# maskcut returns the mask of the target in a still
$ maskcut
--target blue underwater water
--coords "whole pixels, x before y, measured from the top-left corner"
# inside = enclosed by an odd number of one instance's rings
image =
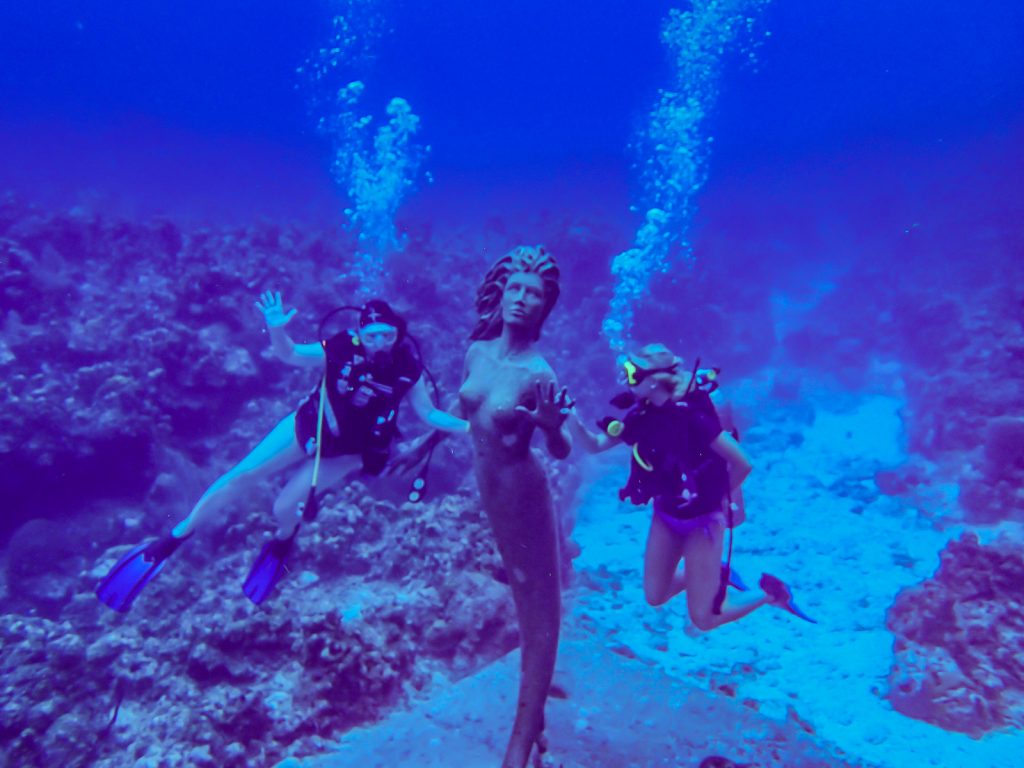
[[[784,2],[783,0],[416,2],[410,0],[5,3],[0,7],[0,766],[523,766],[516,698],[551,627],[535,619],[559,599],[561,628],[552,686],[543,706],[547,752],[531,764],[565,766],[1013,766],[1024,752],[1024,7],[1018,2]],[[478,317],[478,287],[494,260],[522,245],[541,245],[558,261],[560,292],[535,347],[586,426],[624,419],[622,358],[659,341],[683,360],[676,370],[719,369],[718,415],[735,428],[753,471],[742,485],[746,522],[716,539],[723,522],[673,539],[690,564],[709,541],[734,567],[730,599],[743,601],[780,577],[817,624],[771,606],[712,629],[698,609],[697,565],[672,600],[652,599],[645,551],[654,512],[621,499],[631,471],[643,473],[641,448],[591,456],[577,437],[565,458],[555,440],[532,439],[540,471],[487,496],[487,456],[476,433],[514,443],[532,394],[447,438],[417,474],[381,477],[367,467],[387,452],[388,410],[367,431],[386,446],[345,474],[327,462],[318,515],[292,542],[271,546],[269,537],[306,502],[316,428],[297,438],[290,418],[306,402],[315,425],[320,362],[281,361],[264,291],[279,291],[305,355],[321,355],[318,341],[359,324],[363,301],[383,296],[407,319],[443,410],[472,401],[462,384],[490,375],[492,397],[510,376],[466,352]],[[406,396],[392,460],[429,431]],[[111,592],[111,574],[142,568],[137,593]],[[543,554],[546,541],[558,562],[517,561],[507,543]],[[269,597],[255,606],[248,584],[267,565]]]

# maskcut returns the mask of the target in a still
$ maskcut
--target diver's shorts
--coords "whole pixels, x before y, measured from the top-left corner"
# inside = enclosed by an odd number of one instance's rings
[[[670,530],[681,536],[686,536],[696,531],[702,531],[711,538],[714,527],[726,528],[728,524],[725,512],[718,508],[697,515],[692,517],[682,518],[667,511],[675,509],[679,500],[673,497],[659,496],[654,498],[654,515],[660,519]]]
[[[389,441],[383,444],[364,434],[360,441],[358,434],[346,430],[341,437],[335,436],[327,429],[325,424],[321,436],[323,443],[321,457],[330,458],[346,455],[359,455],[362,459],[364,473],[376,476],[382,472],[389,458]],[[312,400],[307,400],[295,413],[295,435],[297,443],[308,456],[312,457],[315,453],[318,411]]]

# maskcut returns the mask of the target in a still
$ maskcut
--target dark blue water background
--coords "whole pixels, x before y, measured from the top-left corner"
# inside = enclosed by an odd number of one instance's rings
[[[257,215],[334,216],[342,206],[327,174],[327,144],[315,133],[295,68],[328,37],[330,4],[188,0],[173,4],[94,2],[5,3],[0,10],[0,152],[0,186],[45,202],[100,202],[130,211],[245,218]],[[428,3],[393,0],[378,4],[392,29],[374,48],[376,61],[354,73],[369,85],[363,104],[379,116],[388,98],[403,95],[423,121],[423,137],[433,148],[427,166],[437,181],[411,204],[470,221],[478,190],[487,189],[494,208],[559,204],[623,212],[638,193],[627,146],[669,72],[657,30],[671,3],[614,0],[484,3],[462,0]],[[935,167],[960,146],[978,147],[1013,132],[1024,119],[1024,9],[1013,0],[977,4],[870,0],[824,4],[806,1],[772,3],[757,29],[764,37],[756,69],[730,58],[724,74],[718,114],[713,117],[712,190],[718,182],[800,162],[835,163],[866,154],[888,164],[892,158],[924,153]]]

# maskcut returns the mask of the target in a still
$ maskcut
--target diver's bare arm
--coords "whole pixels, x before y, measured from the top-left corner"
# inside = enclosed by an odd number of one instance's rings
[[[256,308],[264,318],[274,354],[285,363],[305,367],[317,367],[323,364],[324,350],[320,344],[296,344],[286,331],[286,326],[298,312],[295,308],[285,312],[280,292],[264,291],[255,303]]]
[[[569,431],[575,442],[579,443],[587,453],[595,454],[606,451],[618,445],[620,440],[605,433],[599,433],[591,432],[584,424],[577,411],[573,407],[567,419]]]
[[[747,454],[736,440],[729,434],[723,431],[711,444],[711,449],[727,461],[730,481],[730,488],[734,493],[754,468]]]
[[[421,420],[428,425],[439,431],[453,433],[467,433],[470,427],[469,422],[449,412],[443,411],[436,407],[430,397],[422,378],[420,378],[412,388],[409,394],[412,407]],[[459,403],[455,403],[456,409]]]
[[[323,365],[324,359],[324,351],[322,346],[318,344],[298,344],[292,340],[283,327],[272,327],[267,329],[271,339],[272,350],[279,359],[286,363],[301,367],[318,367]]]
[[[432,449],[445,439],[451,433],[436,428],[433,432],[429,433],[418,446],[424,453]],[[461,381],[465,382],[469,375],[471,364],[471,356],[473,355],[476,345],[473,343],[467,351],[465,358]],[[462,417],[466,415],[463,410],[461,401],[457,398],[449,410],[449,414],[456,418]],[[467,426],[465,431],[469,431],[468,421]]]
[[[463,414],[462,404],[457,398],[447,412],[434,408],[421,378],[410,391],[410,401],[418,416],[435,429],[415,438],[401,454],[390,462],[386,471],[387,474],[403,473],[416,466],[447,437],[454,433],[468,434],[470,427],[469,422],[460,418]],[[434,423],[428,417],[433,413],[442,416],[444,424]],[[463,382],[468,374],[468,364],[463,373]],[[458,428],[445,430],[444,426],[454,426]]]

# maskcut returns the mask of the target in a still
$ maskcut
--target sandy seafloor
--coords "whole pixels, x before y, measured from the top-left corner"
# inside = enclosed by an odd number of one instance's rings
[[[639,569],[647,521],[646,513],[614,509],[606,501],[623,480],[621,472],[597,472],[600,479],[588,488],[580,507],[581,568],[631,569],[636,577],[623,584],[622,607],[613,609],[600,595],[584,596],[587,611],[640,655],[657,659],[668,673],[685,679],[726,681],[735,684],[737,698],[756,700],[764,714],[785,718],[790,707],[822,737],[850,755],[881,766],[1004,767],[1024,753],[1024,731],[994,733],[979,740],[903,716],[884,698],[891,661],[893,636],[886,627],[886,614],[898,591],[933,575],[941,549],[964,530],[958,524],[938,529],[930,521],[939,511],[932,506],[929,519],[909,503],[882,495],[866,503],[855,494],[841,495],[830,488],[860,485],[870,492],[876,469],[900,463],[902,436],[898,399],[880,397],[839,404],[821,397],[811,426],[798,425],[806,441],[779,453],[754,452],[755,471],[745,485],[749,521],[737,529],[733,563],[748,582],[754,583],[763,570],[779,575],[793,584],[802,607],[820,623],[812,626],[780,611],[765,608],[740,621],[699,636],[686,632],[685,604],[676,601],[656,611],[644,604]],[[619,514],[618,535],[611,541],[599,523],[607,514]],[[939,493],[931,503],[955,505],[952,492]],[[748,429],[749,441],[760,431],[778,428],[782,424],[764,424]],[[664,638],[668,649],[659,652],[653,645]],[[997,531],[976,529],[984,540]],[[652,634],[644,623],[665,628]]]
[[[566,595],[566,637],[583,622],[598,651],[617,650],[663,671],[666,676],[708,690],[732,689],[728,695],[775,721],[796,720],[852,763],[886,767],[1005,768],[1024,752],[1024,731],[1004,731],[977,739],[906,717],[893,710],[885,696],[894,636],[886,629],[886,614],[898,591],[932,576],[945,543],[964,532],[962,523],[933,524],[932,520],[956,520],[954,488],[934,489],[934,496],[919,504],[877,494],[873,480],[876,470],[902,462],[900,401],[890,397],[853,397],[823,393],[801,403],[801,416],[781,411],[747,428],[745,439],[756,466],[745,486],[749,521],[736,531],[734,564],[746,581],[755,583],[762,570],[774,573],[793,583],[803,608],[820,622],[814,626],[767,607],[740,621],[703,635],[688,628],[683,596],[656,610],[644,603],[640,570],[649,510],[618,503],[617,490],[625,480],[626,455],[617,451],[588,460],[587,478],[577,499],[576,539],[584,551],[576,561],[578,582]],[[383,757],[388,743],[408,738],[409,730],[388,734],[393,718],[352,735]],[[478,702],[477,709],[511,709],[516,682],[514,664],[506,664],[508,690]],[[983,540],[1005,531],[1024,539],[1019,528],[975,529]],[[435,723],[429,737],[444,751],[443,723]],[[343,765],[326,757],[301,761],[301,765]],[[448,752],[452,764],[468,765],[472,756]],[[552,754],[553,764],[573,764],[571,755]],[[571,697],[566,703],[586,712],[587,702]],[[803,442],[773,439],[792,433],[803,434]],[[501,733],[487,735],[493,750],[506,735]],[[813,405],[813,420],[808,424],[807,404]],[[683,727],[700,728],[689,719]],[[443,696],[433,707],[444,709]]]

